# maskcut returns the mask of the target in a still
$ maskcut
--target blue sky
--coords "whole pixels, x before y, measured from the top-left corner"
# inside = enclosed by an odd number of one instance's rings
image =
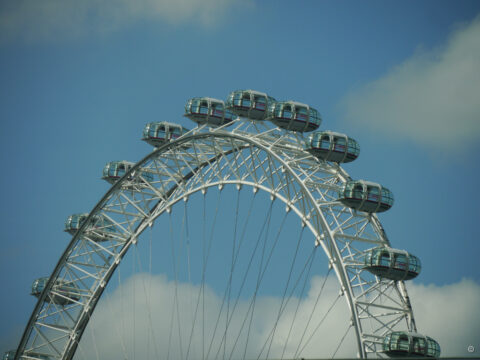
[[[380,218],[393,245],[410,251],[422,259],[423,271],[411,291],[440,300],[444,294],[458,292],[458,299],[480,299],[480,273],[478,269],[480,202],[478,189],[480,137],[480,7],[479,1],[298,1],[244,1],[144,0],[133,3],[123,0],[104,2],[89,0],[78,3],[71,1],[0,0],[0,156],[3,165],[1,215],[0,280],[4,287],[1,303],[0,351],[15,347],[36,301],[28,293],[32,280],[50,273],[70,238],[63,231],[63,222],[69,214],[89,211],[109,188],[100,178],[105,162],[118,159],[139,160],[152,149],[139,140],[144,124],[151,121],[175,121],[191,128],[194,124],[182,117],[185,100],[195,96],[226,97],[231,90],[249,88],[264,91],[278,99],[291,99],[307,103],[319,110],[323,118],[322,128],[347,133],[361,144],[361,154],[356,162],[344,166],[352,177],[381,182],[395,194],[395,206]],[[470,315],[466,328],[480,350],[479,312]],[[443,301],[438,300],[438,310],[447,311]],[[446,327],[447,322],[424,327]],[[475,309],[476,301],[463,309]]]

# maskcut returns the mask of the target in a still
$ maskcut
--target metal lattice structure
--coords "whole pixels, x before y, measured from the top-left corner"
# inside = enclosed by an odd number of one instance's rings
[[[304,139],[302,134],[279,129],[267,122],[246,120],[238,118],[228,127],[212,128],[202,125],[161,146],[133,166],[105,195],[93,209],[61,257],[43,291],[30,319],[17,351],[16,359],[72,359],[87,324],[107,284],[128,250],[146,228],[176,203],[188,198],[192,194],[213,187],[221,188],[230,184],[267,192],[274,199],[284,202],[288,211],[293,211],[316,238],[313,246],[322,248],[337,277],[351,313],[351,325],[355,332],[359,358],[382,357],[381,344],[386,334],[397,329],[416,330],[409,299],[403,282],[378,278],[363,269],[363,256],[367,250],[380,246],[389,247],[390,243],[376,215],[354,210],[337,201],[337,193],[346,181],[351,179],[344,169],[337,164],[320,160],[304,150]]]

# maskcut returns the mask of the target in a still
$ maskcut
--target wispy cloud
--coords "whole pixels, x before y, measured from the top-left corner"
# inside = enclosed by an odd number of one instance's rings
[[[81,350],[86,358],[95,358],[94,348],[105,360],[122,358],[125,347],[128,358],[132,358],[131,353],[135,347],[137,358],[147,358],[159,357],[182,358],[198,358],[210,351],[209,357],[223,357],[224,351],[227,358],[257,358],[259,353],[265,358],[267,350],[270,358],[288,358],[299,357],[312,358],[331,357],[350,325],[350,315],[344,298],[339,296],[339,288],[335,279],[330,278],[327,282],[315,312],[312,311],[324,278],[314,276],[307,296],[300,301],[296,298],[287,303],[275,330],[274,340],[270,342],[273,327],[278,317],[278,310],[282,301],[279,297],[257,297],[253,316],[247,316],[252,299],[241,299],[234,309],[233,301],[229,306],[228,340],[226,344],[221,341],[227,322],[227,305],[222,306],[222,297],[207,287],[203,295],[197,285],[179,284],[176,290],[174,282],[167,280],[165,276],[138,274],[109,296],[105,294],[103,301],[97,309],[81,343]],[[455,284],[443,286],[409,284],[408,288],[413,305],[419,331],[438,340],[442,347],[442,356],[461,356],[467,354],[468,344],[477,345],[480,332],[480,314],[477,307],[480,302],[480,285],[467,279]],[[356,357],[356,351],[354,334],[351,327],[335,357]],[[316,333],[314,330],[337,298],[337,302]],[[199,340],[209,338],[216,332],[215,339],[203,346]],[[180,300],[177,307],[172,301],[176,295]],[[307,344],[302,352],[302,344]]]
[[[438,49],[420,51],[391,70],[384,76],[354,90],[341,101],[340,106],[349,124],[367,128],[372,131],[393,139],[406,138],[429,148],[446,150],[465,149],[480,140],[480,15],[475,20],[453,32],[444,46]]]
[[[26,41],[48,41],[76,37],[88,34],[103,34],[112,32],[139,21],[160,21],[172,24],[178,24],[190,22],[203,26],[211,26],[224,22],[224,16],[234,7],[250,5],[252,1],[228,0],[127,0],[114,0],[110,1],[96,0],[84,0],[80,1],[72,0],[8,0],[0,3],[0,41],[4,42],[21,40]]]

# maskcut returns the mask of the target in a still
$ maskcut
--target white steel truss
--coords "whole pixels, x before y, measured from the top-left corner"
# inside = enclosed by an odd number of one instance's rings
[[[303,135],[275,128],[266,122],[236,119],[230,131],[226,127],[212,128],[201,126],[160,147],[140,161],[112,187],[94,208],[61,257],[34,309],[19,346],[15,359],[71,359],[94,309],[114,271],[132,244],[136,243],[138,237],[159,216],[181,200],[196,192],[232,184],[238,187],[251,186],[255,191],[262,190],[285,203],[287,210],[293,210],[311,231],[316,239],[314,246],[321,246],[335,272],[351,313],[351,326],[355,329],[359,357],[364,358],[371,355],[382,358],[381,341],[386,334],[394,330],[416,331],[409,299],[403,282],[381,279],[363,270],[363,257],[366,251],[377,246],[391,246],[376,215],[356,211],[337,202],[337,192],[350,177],[338,164],[325,162],[314,157],[303,149]],[[91,226],[99,218],[105,219],[104,226]],[[59,291],[58,283],[66,284],[68,291]]]

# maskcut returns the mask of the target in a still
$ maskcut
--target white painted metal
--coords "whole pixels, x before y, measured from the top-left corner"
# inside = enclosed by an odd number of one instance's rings
[[[351,313],[351,325],[355,329],[359,357],[364,358],[370,355],[381,357],[381,341],[386,333],[395,330],[416,331],[410,302],[403,282],[379,279],[362,269],[364,252],[374,247],[391,245],[376,215],[359,212],[346,207],[337,201],[337,192],[350,177],[338,164],[323,162],[303,150],[304,139],[302,135],[277,128],[267,122],[236,119],[228,132],[225,126],[210,128],[203,125],[160,147],[133,166],[125,176],[113,185],[92,211],[59,260],[30,318],[17,352],[16,359],[42,359],[45,355],[52,359],[71,359],[90,317],[110,278],[129,248],[146,228],[177,202],[196,192],[215,186],[222,187],[228,184],[251,187],[265,191],[285,203],[288,209],[294,211],[315,236],[315,246],[321,246],[335,272]],[[55,292],[53,285],[58,280],[74,284],[75,292],[69,300],[69,305],[63,306],[47,301],[55,296],[66,296]],[[96,242],[103,229],[93,229],[88,223],[100,215],[110,221],[115,230],[103,236],[109,241]],[[153,176],[153,180],[142,178],[145,171]]]

